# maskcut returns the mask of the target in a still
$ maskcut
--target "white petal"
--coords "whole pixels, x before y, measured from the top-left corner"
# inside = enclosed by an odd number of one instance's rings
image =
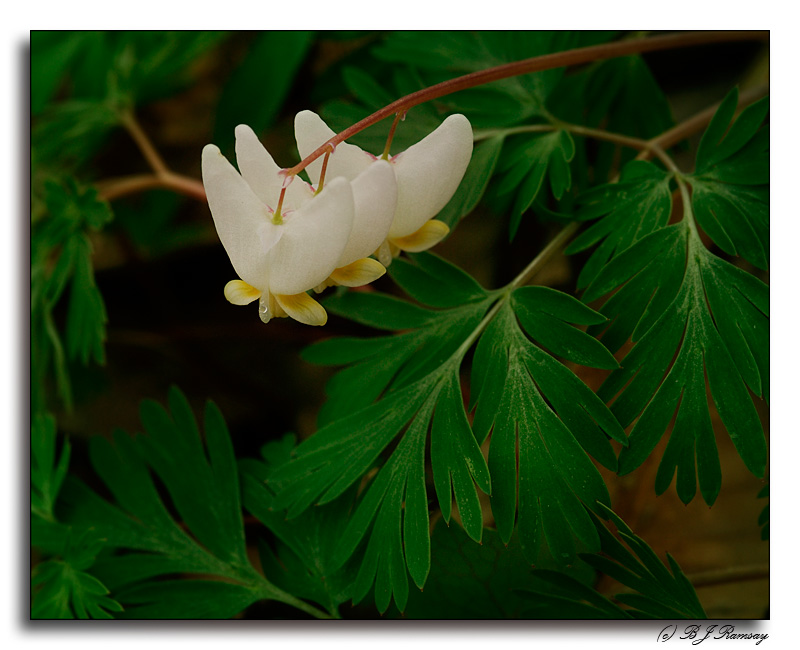
[[[414,233],[428,220],[435,216],[446,205],[460,184],[472,154],[473,139],[471,125],[465,116],[457,114],[449,117],[431,134],[396,157],[393,161],[397,178],[398,192],[397,207],[390,233],[391,238],[401,237]]]
[[[356,146],[346,143],[341,143],[336,146],[335,150],[330,156],[326,171],[326,182],[340,176],[352,181],[376,159]],[[300,157],[303,159],[336,134],[325,123],[317,114],[307,110],[298,113],[295,119],[295,135]],[[324,154],[306,167],[309,177],[314,185],[318,184],[324,158]]]
[[[271,222],[272,215],[262,201],[256,196],[247,183],[214,145],[205,145],[202,154],[202,176],[210,208],[217,232],[237,274],[248,284],[263,291],[268,287],[269,252],[281,238],[282,230]]]
[[[326,280],[334,269],[349,239],[353,223],[354,207],[352,190],[349,183],[342,178],[325,184],[324,190],[301,208],[285,217],[284,232],[280,241],[272,250],[270,256],[270,291],[275,294],[294,295],[311,289]]]
[[[236,140],[236,151],[237,163],[242,176],[257,196],[267,205],[274,209],[277,205],[284,180],[284,176],[278,175],[281,169],[274,161],[251,128],[246,125],[240,125],[235,128]],[[295,178],[287,188],[282,211],[286,209],[297,209],[313,196],[313,189],[299,178]]]
[[[355,211],[352,231],[347,245],[336,266],[343,267],[357,260],[373,254],[387,236],[393,220],[397,198],[397,187],[394,171],[391,164],[382,160],[373,163],[351,183],[353,194]]]

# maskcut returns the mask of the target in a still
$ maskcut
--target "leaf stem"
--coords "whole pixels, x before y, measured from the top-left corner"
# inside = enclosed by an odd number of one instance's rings
[[[659,158],[670,171],[677,173],[678,169],[673,160],[658,143],[652,140],[646,140],[639,138],[626,135],[574,124],[564,123],[557,125],[573,134],[589,137],[614,143],[631,148],[649,152]]]
[[[572,222],[561,230],[533,260],[525,267],[521,273],[501,290],[510,293],[510,292],[526,283],[539,269],[543,265],[556,253],[565,246],[567,242],[575,233],[578,230],[579,222]]]
[[[101,181],[97,185],[101,199],[112,200],[130,194],[138,193],[145,190],[157,188],[169,189],[202,201],[206,201],[206,195],[202,182],[173,172],[169,168],[150,139],[140,125],[133,113],[129,111],[122,114],[121,119],[123,125],[137,145],[140,151],[152,169],[154,173],[150,174],[135,175]]]
[[[491,292],[491,297],[500,296],[481,321],[449,359],[457,363],[494,318],[497,313],[509,298],[513,290],[525,283],[557,252],[562,248],[577,230],[580,222],[573,222],[562,229],[534,259],[527,265],[523,271],[508,284],[497,290]]]
[[[134,175],[100,181],[96,186],[101,198],[110,201],[127,195],[134,194],[151,189],[167,189],[201,201],[207,200],[203,184],[198,180],[169,171],[161,174],[150,174]]]
[[[407,95],[386,106],[336,135],[324,143],[295,166],[287,170],[288,174],[295,175],[324,153],[330,144],[337,145],[370,126],[393,114],[404,112],[417,105],[463,90],[496,81],[524,74],[646,52],[715,43],[748,40],[763,40],[769,37],[769,32],[743,31],[723,32],[722,31],[681,33],[627,41],[622,41],[558,52],[514,62],[478,71],[439,83]]]
[[[707,126],[720,106],[721,102],[717,102],[649,141],[651,145],[655,144],[666,150]],[[740,93],[738,100],[738,107],[749,105],[767,94],[769,90],[769,85],[760,85]],[[642,151],[636,159],[645,159],[650,153],[649,149]]]
[[[168,167],[148,136],[141,127],[132,111],[127,111],[121,115],[122,124],[136,143],[141,152],[157,176],[162,176],[169,173]]]
[[[732,567],[707,571],[687,577],[695,588],[714,586],[727,583],[754,580],[761,580],[769,578],[769,565],[748,565],[746,566]]]

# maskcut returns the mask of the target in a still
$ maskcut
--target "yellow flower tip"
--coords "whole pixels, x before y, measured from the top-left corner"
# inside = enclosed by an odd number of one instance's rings
[[[386,270],[383,264],[371,258],[363,258],[343,267],[335,269],[329,278],[336,284],[349,287],[356,287],[368,284],[376,280],[385,274]]]
[[[260,298],[262,291],[241,280],[232,280],[225,285],[224,292],[225,298],[231,303],[237,305],[246,305]]]
[[[412,252],[421,252],[427,250],[440,242],[450,231],[449,227],[443,222],[435,219],[431,219],[424,224],[420,229],[413,233],[404,237],[394,238],[390,239],[390,244],[401,250]]]
[[[326,324],[327,320],[327,313],[320,303],[306,293],[302,293],[294,295],[276,295],[274,296],[278,304],[286,313],[290,317],[302,323],[313,326],[321,326]]]

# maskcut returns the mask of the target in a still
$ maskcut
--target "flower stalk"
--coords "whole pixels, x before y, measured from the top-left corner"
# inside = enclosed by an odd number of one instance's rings
[[[425,88],[405,96],[386,106],[341,132],[324,143],[295,166],[287,170],[288,175],[296,175],[309,164],[324,154],[329,144],[336,145],[350,138],[354,135],[393,114],[404,113],[415,106],[459,91],[519,75],[640,53],[717,43],[768,39],[770,33],[761,31],[743,31],[715,32],[690,32],[603,44],[544,55],[510,63],[471,73]]]

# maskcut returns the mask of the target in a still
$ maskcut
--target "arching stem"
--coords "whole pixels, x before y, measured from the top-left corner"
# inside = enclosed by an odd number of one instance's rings
[[[626,41],[616,42],[570,50],[531,58],[467,74],[420,90],[400,98],[331,138],[295,166],[287,170],[288,175],[296,175],[309,164],[325,153],[329,145],[337,145],[370,126],[393,114],[406,112],[414,106],[449,94],[495,81],[525,74],[639,53],[716,43],[749,40],[764,40],[769,38],[769,32],[744,31],[724,32],[690,32]]]

